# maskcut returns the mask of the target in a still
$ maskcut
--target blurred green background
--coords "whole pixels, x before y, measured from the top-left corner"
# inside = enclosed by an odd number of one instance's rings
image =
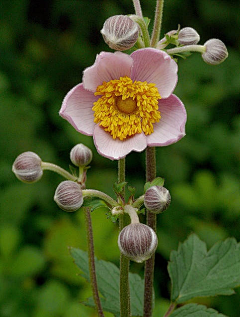
[[[67,246],[79,247],[86,250],[84,218],[82,213],[68,214],[59,209],[53,200],[54,192],[62,177],[46,171],[41,181],[31,186],[18,181],[11,171],[12,163],[20,153],[30,150],[39,154],[43,161],[50,161],[68,169],[70,149],[77,143],[83,143],[93,149],[94,157],[88,176],[88,187],[104,191],[113,196],[112,184],[117,178],[117,163],[97,155],[91,138],[79,134],[58,115],[62,100],[67,92],[82,79],[82,71],[94,62],[96,54],[103,50],[110,50],[103,41],[99,32],[105,20],[111,15],[133,13],[131,0],[114,1],[110,0],[97,1],[31,0],[11,1],[1,0],[0,5],[0,133],[0,181],[1,185],[0,198],[0,317],[81,317],[96,316],[93,310],[80,305],[80,301],[91,295],[90,287],[77,275],[78,271],[69,254]],[[239,113],[240,61],[240,13],[238,1],[217,0],[168,0],[165,4],[162,34],[177,28],[178,24],[195,28],[201,36],[201,44],[213,37],[223,39],[229,51],[229,58],[220,66],[210,66],[204,63],[198,53],[185,60],[179,60],[179,81],[175,92],[185,104],[188,114],[186,137],[176,144],[157,149],[157,160],[158,176],[165,178],[165,185],[171,192],[172,204],[166,212],[159,216],[158,227],[159,246],[157,250],[155,279],[156,303],[155,316],[161,317],[168,304],[170,293],[170,283],[166,269],[171,249],[176,249],[179,241],[184,241],[193,230],[210,247],[217,241],[233,235],[240,242],[240,182],[240,117]],[[97,210],[93,215],[96,254],[99,258],[112,261],[118,265],[117,226],[107,219],[104,210]],[[144,154],[131,153],[127,159],[127,180],[130,186],[136,186],[138,196],[142,193],[144,182]],[[240,289],[234,296],[203,299],[198,301],[214,308],[231,317],[240,317]],[[142,0],[144,15],[152,19],[155,5],[153,0]],[[143,265],[131,263],[131,271],[143,275]]]

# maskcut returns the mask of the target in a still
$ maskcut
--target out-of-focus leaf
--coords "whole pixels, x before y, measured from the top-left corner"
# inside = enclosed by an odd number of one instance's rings
[[[98,286],[99,290],[103,297],[101,301],[103,309],[114,314],[119,314],[119,269],[113,264],[109,262],[104,261],[95,259],[96,270],[97,276]],[[131,311],[133,316],[142,316],[143,306],[144,283],[142,279],[136,274],[129,273],[129,277],[131,300]],[[87,252],[75,248],[71,248],[71,254],[73,257],[77,266],[81,269],[82,273],[81,274],[84,278],[90,281],[88,265],[88,257]],[[95,306],[92,297],[85,302],[86,305],[93,307]]]
[[[202,305],[192,304],[187,304],[189,305],[185,305],[175,311],[170,315],[173,317],[228,317],[224,315],[219,313],[215,310]]]
[[[0,255],[1,253],[4,257],[8,257],[11,256],[13,252],[16,248],[20,240],[20,233],[19,229],[15,226],[6,225],[5,223],[5,225],[0,227]]]

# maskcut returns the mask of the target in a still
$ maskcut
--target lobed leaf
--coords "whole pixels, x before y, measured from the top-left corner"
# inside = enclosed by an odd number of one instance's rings
[[[98,288],[102,296],[101,298],[101,302],[103,310],[110,312],[117,316],[119,315],[120,308],[119,297],[119,285],[120,273],[118,267],[112,263],[107,261],[99,260],[95,258],[95,262],[97,278]],[[133,316],[142,316],[143,308],[144,285],[144,281],[136,274],[129,273],[129,279],[131,299],[131,312]],[[76,248],[71,248],[70,252],[75,261],[76,265],[80,268],[82,276],[90,282],[90,279],[88,265],[88,257],[87,252],[81,250]],[[83,303],[88,306],[95,307],[95,306],[92,296]]]
[[[233,287],[234,288],[240,285],[240,244],[238,244],[234,238],[229,238],[222,242],[218,242],[207,252],[206,244],[202,241],[193,233],[184,243],[179,246],[178,251],[173,251],[172,250],[168,267],[169,274],[172,282],[172,290],[171,299],[179,304],[195,297],[204,296],[226,295],[230,295],[234,293]]]
[[[204,317],[227,317],[224,315],[219,313],[215,310],[202,305],[194,304],[187,304],[189,305],[185,305],[175,311],[171,314],[171,317]]]

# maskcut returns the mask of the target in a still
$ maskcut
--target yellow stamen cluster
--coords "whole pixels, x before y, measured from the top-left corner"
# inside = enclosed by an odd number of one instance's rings
[[[136,134],[144,132],[146,136],[153,133],[153,124],[159,121],[161,117],[158,107],[158,101],[161,97],[154,83],[150,83],[138,81],[133,82],[128,76],[122,77],[118,80],[112,80],[108,82],[103,82],[103,84],[97,87],[95,95],[101,95],[97,102],[94,102],[94,105],[92,109],[94,112],[94,122],[97,123],[104,128],[104,130],[110,133],[114,139],[118,138],[123,140]]]

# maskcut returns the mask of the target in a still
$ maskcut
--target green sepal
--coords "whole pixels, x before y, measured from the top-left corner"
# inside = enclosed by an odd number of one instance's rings
[[[162,179],[164,178],[159,177],[155,178],[152,182],[149,182],[145,183],[144,190],[145,193],[150,187],[155,186],[162,186],[164,185],[164,181],[166,180]]]

